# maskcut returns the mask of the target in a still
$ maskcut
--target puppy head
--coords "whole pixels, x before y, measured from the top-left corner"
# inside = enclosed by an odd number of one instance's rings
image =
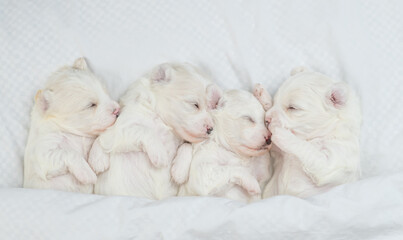
[[[214,109],[223,92],[215,85],[211,83],[194,67],[188,64],[162,64],[152,71],[150,75],[150,88],[155,98],[156,110],[159,115],[167,125],[171,126],[178,135],[186,141],[194,143],[202,141],[207,138],[209,134],[213,131],[214,125],[209,110]]]
[[[305,139],[323,136],[333,129],[336,123],[342,119],[347,119],[351,112],[351,106],[357,102],[352,92],[348,87],[346,83],[340,82],[336,83],[330,78],[318,73],[310,71],[304,68],[298,68],[292,71],[290,78],[286,80],[276,93],[273,106],[266,114],[266,120],[271,124],[277,123],[282,127],[289,129],[295,134]],[[359,115],[359,110],[355,110]]]
[[[241,90],[231,90],[226,92],[220,100],[217,108],[213,113],[214,119],[216,123],[216,131],[214,134],[220,142],[228,147],[235,152],[246,157],[259,156],[267,152],[270,146],[271,142],[270,140],[271,134],[265,125],[264,120],[265,111],[262,105],[251,93]]]
[[[63,129],[74,134],[95,136],[114,123],[119,113],[119,105],[109,97],[105,88],[98,79],[88,68],[84,58],[78,58],[72,66],[63,67],[50,76],[45,88],[37,93],[35,100],[35,108],[43,119],[53,121]]]

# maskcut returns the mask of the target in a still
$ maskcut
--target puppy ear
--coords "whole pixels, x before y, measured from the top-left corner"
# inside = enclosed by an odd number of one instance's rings
[[[151,78],[153,82],[161,83],[164,82],[169,82],[171,79],[172,74],[173,70],[171,66],[168,64],[162,64],[156,68],[152,73],[152,74]]]
[[[349,90],[346,83],[340,82],[333,84],[333,85],[327,97],[328,103],[329,103],[336,108],[339,109],[345,106],[348,100],[348,94]]]
[[[45,113],[49,108],[50,100],[52,92],[51,90],[47,90],[41,91],[43,90],[38,90],[38,91],[35,96],[35,103],[38,107],[41,113]]]
[[[222,97],[223,93],[221,89],[215,84],[212,84],[208,86],[206,90],[207,94],[207,103],[208,109],[213,110],[211,109],[216,109],[219,102]]]
[[[272,107],[272,99],[271,95],[264,89],[264,87],[259,83],[255,85],[253,90],[253,94],[259,101],[263,107],[265,111],[266,111]]]
[[[309,71],[309,69],[308,68],[303,66],[298,66],[300,67],[296,67],[291,70],[290,75],[291,76],[293,76],[299,73]]]
[[[79,57],[81,58],[76,59],[74,63],[73,64],[73,68],[79,69],[80,70],[84,70],[88,69],[88,66],[84,57]]]

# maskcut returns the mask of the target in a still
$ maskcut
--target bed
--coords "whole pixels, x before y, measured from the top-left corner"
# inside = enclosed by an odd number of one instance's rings
[[[403,155],[399,150],[403,145],[403,32],[402,1],[346,1],[290,1],[171,1],[63,1],[59,0],[21,1],[1,0],[0,5],[0,147],[0,239],[403,239]],[[224,89],[239,88],[250,90],[254,83],[261,82],[273,95],[293,67],[303,65],[349,83],[359,93],[362,102],[363,120],[361,139],[361,179],[357,182],[336,187],[328,192],[304,200],[289,196],[278,196],[250,204],[220,198],[198,197],[175,197],[160,201],[129,197],[90,195],[48,190],[23,189],[23,159],[34,95],[43,85],[48,75],[60,66],[71,63],[79,56],[85,56],[92,70],[103,79],[114,99],[118,99],[131,82],[156,64],[168,61],[190,62],[202,68]]]

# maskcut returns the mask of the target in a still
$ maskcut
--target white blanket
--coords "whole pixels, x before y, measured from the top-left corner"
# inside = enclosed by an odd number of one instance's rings
[[[27,1],[0,0],[0,188],[0,239],[200,239],[204,238],[229,239],[403,239],[403,176],[403,154],[399,151],[403,144],[403,30],[402,1],[351,0],[331,1],[240,1],[113,1],[67,1],[57,0]],[[345,80],[357,90],[362,99],[363,116],[362,141],[362,180],[354,184],[339,187],[325,194],[306,200],[282,196],[247,205],[223,199],[205,198],[174,198],[159,202],[133,198],[107,197],[50,191],[17,189],[22,186],[23,158],[29,125],[29,114],[36,91],[42,87],[48,75],[62,65],[72,63],[78,56],[85,56],[93,69],[105,82],[116,100],[132,81],[156,64],[167,61],[188,61],[202,67],[221,87],[250,89],[254,83],[262,82],[272,94],[288,75],[291,68],[302,64],[336,78]]]
[[[377,177],[338,187],[329,192],[307,200],[286,196],[275,197],[251,204],[247,204],[220,198],[208,198],[196,197],[172,198],[162,201],[156,201],[127,197],[107,197],[96,195],[73,194],[64,192],[41,190],[17,189],[5,189],[0,191],[0,206],[1,210],[0,225],[0,239],[172,239],[302,239],[403,239],[403,174],[385,177]]]

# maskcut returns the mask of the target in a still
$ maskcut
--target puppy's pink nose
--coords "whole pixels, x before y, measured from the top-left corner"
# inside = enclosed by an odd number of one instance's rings
[[[207,134],[210,134],[212,132],[213,128],[214,127],[207,127],[207,132],[206,130]]]
[[[113,116],[114,114],[117,118],[118,117],[120,112],[120,108],[115,108],[113,112]]]

